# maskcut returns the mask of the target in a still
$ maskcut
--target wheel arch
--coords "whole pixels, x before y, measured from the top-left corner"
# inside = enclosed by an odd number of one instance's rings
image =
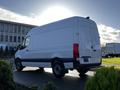
[[[64,64],[65,63],[61,60],[60,59],[62,58],[58,57],[54,57],[53,59],[52,57],[51,63],[51,67],[55,61],[56,61],[60,62]]]
[[[21,58],[17,57],[13,59],[16,60],[18,59],[19,61],[20,59]]]

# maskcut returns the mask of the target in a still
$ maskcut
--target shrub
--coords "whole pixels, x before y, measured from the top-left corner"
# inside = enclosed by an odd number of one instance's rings
[[[15,90],[15,85],[13,80],[13,76],[11,67],[8,63],[4,61],[0,61],[0,90]]]
[[[3,51],[2,56],[4,57],[8,57],[9,51],[8,46],[6,46]]]
[[[3,51],[4,51],[2,46],[1,48],[0,46],[0,57],[4,56],[3,55]]]
[[[115,70],[114,67],[107,68],[103,67],[104,68],[101,68],[97,70],[95,75],[87,81],[86,85],[85,90],[119,90],[120,88],[120,71],[119,70]]]

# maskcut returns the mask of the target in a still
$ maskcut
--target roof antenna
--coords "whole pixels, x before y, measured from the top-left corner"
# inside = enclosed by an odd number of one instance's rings
[[[89,15],[88,17],[87,15],[86,19],[90,19]]]

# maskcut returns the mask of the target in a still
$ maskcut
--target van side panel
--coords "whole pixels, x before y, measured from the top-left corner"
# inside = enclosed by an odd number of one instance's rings
[[[33,39],[32,48],[33,54],[35,50],[36,54],[32,56],[34,56],[34,58],[50,58],[55,57],[68,58],[72,58],[72,51],[73,35],[73,29],[75,28],[72,28],[68,27],[70,28],[65,28],[57,30],[52,30],[48,32],[37,35],[32,38]],[[35,40],[36,39],[40,42],[36,42]],[[39,48],[38,46],[39,44]]]
[[[39,32],[36,31],[36,34],[35,31],[33,35],[33,33],[31,33],[27,36],[30,36],[30,43],[28,47],[25,49],[27,49],[30,51],[25,53],[27,54],[22,55],[22,59],[27,60],[21,63],[26,66],[26,65],[32,66],[30,65],[35,66],[37,66],[42,65],[39,63],[43,63],[43,66],[44,64],[45,66],[43,67],[50,67],[50,63],[53,58],[62,58],[65,65],[65,68],[73,68],[73,48],[74,38],[74,34],[77,29],[76,24],[76,20],[75,20],[71,22],[65,22],[65,24],[61,23],[62,26],[56,27],[53,28],[52,26],[49,28],[41,28],[37,29]],[[30,60],[30,59],[35,60],[33,61],[40,59],[39,62],[33,64]],[[46,64],[45,65],[44,63],[48,63]],[[45,61],[43,60],[46,59]],[[27,61],[28,60],[28,63]]]
[[[69,58],[73,58],[73,37],[74,29],[76,28],[70,27],[64,27],[66,28],[51,30],[52,31],[48,31],[44,33],[36,34],[36,35],[31,37],[31,42],[28,48],[29,50],[29,52],[26,52],[26,54],[24,58],[29,59],[33,59],[35,62],[35,59],[46,59],[50,61],[46,61],[34,63],[32,62],[25,62],[21,63],[24,65],[35,66],[43,66],[44,64],[44,67],[50,67],[51,63],[50,64],[51,60],[50,62],[51,59],[58,57],[56,58],[66,58],[66,62],[67,60],[69,61],[68,57]],[[72,61],[68,63],[64,63],[66,64],[65,67],[68,68],[73,68],[73,64]],[[42,60],[38,60],[40,61]]]

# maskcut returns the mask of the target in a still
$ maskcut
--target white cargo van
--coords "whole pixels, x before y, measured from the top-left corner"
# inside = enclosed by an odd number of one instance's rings
[[[16,52],[15,57],[16,70],[21,71],[25,66],[40,67],[41,69],[46,68],[52,68],[54,75],[59,78],[62,77],[70,70],[76,69],[81,75],[85,74],[90,68],[98,66],[101,64],[101,56],[100,39],[97,28],[96,23],[88,18],[79,17],[75,16],[76,17],[73,17],[62,20],[52,23],[35,28],[28,32],[22,46],[22,48]]]

